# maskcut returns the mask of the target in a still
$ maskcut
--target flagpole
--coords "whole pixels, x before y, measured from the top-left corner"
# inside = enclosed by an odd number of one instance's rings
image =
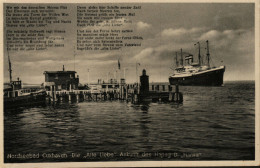
[[[88,86],[90,84],[89,77],[89,68],[88,71]]]
[[[75,59],[76,55],[75,46],[74,47],[74,72],[75,70]]]
[[[117,69],[115,75],[116,75],[115,78],[117,83]]]
[[[120,69],[118,70],[118,74],[119,82],[118,80],[119,84],[121,82],[121,78]]]
[[[138,80],[137,67],[137,61],[136,63],[136,82],[138,85]]]
[[[119,78],[118,82],[119,84],[121,80],[120,77],[121,79],[120,75],[121,77],[120,72],[121,72],[120,69],[120,62],[118,58],[118,68],[119,74],[118,76]]]
[[[124,80],[126,77],[126,68],[124,68]]]
[[[107,82],[108,84],[108,80],[109,72],[107,72]]]

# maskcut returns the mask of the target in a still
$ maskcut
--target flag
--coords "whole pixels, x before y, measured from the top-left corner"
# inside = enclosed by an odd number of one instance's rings
[[[120,69],[120,62],[118,58],[118,69]]]

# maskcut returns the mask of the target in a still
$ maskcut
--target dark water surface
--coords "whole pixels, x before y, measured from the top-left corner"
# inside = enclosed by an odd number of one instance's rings
[[[41,162],[64,161],[101,161],[124,160],[254,160],[255,116],[255,87],[254,82],[227,82],[224,87],[180,87],[180,91],[184,93],[184,100],[183,104],[162,103],[151,103],[136,105],[120,101],[89,102],[71,103],[63,103],[30,108],[22,108],[14,110],[6,110],[4,116],[4,146],[5,162]],[[77,153],[79,157],[72,156],[72,153]],[[34,154],[36,158],[29,158]]]

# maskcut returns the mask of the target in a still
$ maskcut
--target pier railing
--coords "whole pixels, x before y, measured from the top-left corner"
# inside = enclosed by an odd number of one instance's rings
[[[109,87],[104,88],[85,90],[55,90],[55,88],[49,90],[45,90],[47,97],[48,101],[61,101],[66,100],[70,101],[74,100],[79,101],[85,101],[83,100],[89,101],[112,100],[124,100],[133,102],[137,103],[143,101],[151,101],[155,100],[162,101],[160,100],[177,101],[183,101],[182,95],[179,90],[177,85],[174,93],[172,86],[168,85],[164,85],[154,84],[150,85],[149,91],[144,93],[139,91],[140,87],[137,85],[129,85],[125,84],[120,86],[117,88],[107,88]],[[5,91],[4,94],[4,98],[13,98],[25,95],[29,95],[40,90],[38,89],[19,89],[21,90]]]
[[[162,91],[157,87],[159,89],[153,89],[145,93],[140,93],[139,87],[138,86],[132,87],[128,85],[123,85],[118,88],[104,88],[88,90],[73,90],[67,91],[69,90],[54,91],[56,90],[46,91],[50,102],[51,101],[59,101],[66,100],[70,101],[74,100],[79,101],[85,100],[90,101],[111,100],[124,100],[133,102],[137,103],[143,101],[150,100],[154,101],[159,101],[163,100],[165,101],[182,102],[182,95],[179,91],[178,87],[176,86],[175,92],[172,91],[172,86],[161,86],[162,90]],[[163,88],[167,88],[167,90],[165,89]]]

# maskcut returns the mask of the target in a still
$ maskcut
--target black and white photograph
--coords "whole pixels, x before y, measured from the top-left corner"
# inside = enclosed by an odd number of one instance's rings
[[[170,165],[200,161],[228,162],[244,161],[244,166],[249,162],[251,166],[259,165],[259,88],[259,38],[259,1],[201,2],[115,2],[53,2],[49,3],[35,2],[26,3],[22,1],[16,3],[5,1],[2,4],[3,26],[2,35],[3,49],[2,54],[3,70],[2,85],[3,89],[2,114],[3,135],[2,139],[3,153],[3,165],[10,166],[25,163],[35,164],[40,163],[58,164],[82,163],[85,167],[89,164],[124,163],[122,167],[129,166],[135,161],[140,161],[136,165],[150,161],[159,161],[157,165],[162,165],[166,160]]]

